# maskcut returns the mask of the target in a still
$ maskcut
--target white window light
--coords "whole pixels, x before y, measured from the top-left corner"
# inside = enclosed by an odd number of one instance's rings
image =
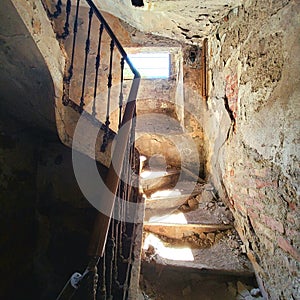
[[[155,78],[169,78],[170,74],[170,54],[167,52],[143,52],[145,53],[140,53],[128,54],[128,57],[132,63],[139,72],[142,78],[154,79]],[[124,74],[124,78],[127,79],[132,78],[132,74],[128,65],[125,63]]]

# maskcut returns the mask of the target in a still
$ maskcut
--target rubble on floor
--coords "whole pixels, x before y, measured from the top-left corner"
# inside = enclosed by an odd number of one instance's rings
[[[190,270],[187,272],[181,269],[167,269],[163,270],[146,268],[144,266],[140,284],[141,296],[138,300],[170,300],[168,299],[177,300],[249,300],[264,300],[260,291],[256,286],[255,282],[248,278],[244,278],[240,279],[236,277],[204,274],[200,274]]]

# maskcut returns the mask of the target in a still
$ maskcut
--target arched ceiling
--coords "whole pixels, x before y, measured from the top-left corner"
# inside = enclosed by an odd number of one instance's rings
[[[143,6],[139,7],[133,6],[131,0],[94,0],[95,4],[99,7],[100,10],[108,12],[117,17],[125,21],[134,27],[144,32],[151,33],[188,43],[200,43],[204,37],[206,37],[214,31],[220,20],[224,18],[230,10],[242,4],[243,0],[154,0],[143,0]]]

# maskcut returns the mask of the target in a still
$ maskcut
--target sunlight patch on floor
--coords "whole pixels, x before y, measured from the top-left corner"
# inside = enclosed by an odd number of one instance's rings
[[[156,252],[160,257],[171,260],[184,261],[194,261],[194,257],[191,249],[186,247],[178,248],[166,247],[160,239],[154,235],[150,233],[145,239],[143,247],[144,250],[147,250],[151,244],[154,247]]]
[[[182,212],[178,212],[180,213],[169,214],[171,215],[158,216],[154,216],[149,219],[149,223],[153,222],[162,223],[182,224],[188,224],[188,223],[185,216]]]
[[[174,190],[164,190],[158,191],[152,194],[151,197],[152,198],[169,197],[177,196],[181,196],[182,193],[177,189],[172,189]]]

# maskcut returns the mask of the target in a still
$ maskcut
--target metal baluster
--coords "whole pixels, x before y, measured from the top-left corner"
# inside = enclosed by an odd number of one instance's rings
[[[120,88],[119,103],[119,117],[118,128],[120,128],[122,119],[122,114],[123,98],[124,100],[123,93],[123,88],[124,72],[124,59],[122,56],[120,64],[121,70]]]
[[[130,145],[130,167],[129,165],[130,173],[130,181],[131,179],[130,186],[130,194],[133,187],[134,181],[136,178],[136,172],[135,165],[136,167],[135,160],[135,138],[136,120],[136,107],[135,109],[131,126]]]
[[[100,258],[100,257],[96,256],[98,257],[92,257],[90,261],[87,269],[83,275],[83,277],[87,277],[86,283],[84,283],[84,287],[88,290],[86,291],[82,291],[82,298],[83,296],[88,300],[88,299],[92,300],[96,300],[97,294],[98,274],[98,270],[97,266],[99,262]]]
[[[123,163],[124,177],[124,187],[123,210],[123,214],[122,231],[123,237],[126,237],[126,215],[127,208],[128,192],[128,166],[129,148],[129,144],[128,142],[127,146],[125,158]],[[123,248],[121,253],[120,255],[122,259],[123,258]]]
[[[119,244],[120,226],[121,209],[120,204],[121,199],[122,187],[121,188],[122,183],[120,182],[117,194],[116,202],[117,206],[117,221],[115,225],[116,234],[115,235],[116,246],[114,256],[114,285],[115,287],[117,280],[118,282],[118,262]]]
[[[80,109],[83,110],[83,106],[85,105],[84,100],[85,85],[86,79],[87,64],[88,56],[90,49],[90,37],[92,21],[93,14],[93,10],[91,7],[89,11],[89,15],[88,32],[86,42],[85,52],[84,71],[82,85],[82,92],[80,100]]]
[[[99,277],[98,274],[98,269],[97,264],[94,269],[93,284],[93,300],[97,300],[97,289]]]
[[[130,153],[131,145],[130,147],[131,139],[131,135],[127,146],[126,153],[126,158],[124,161],[124,165],[123,167],[125,171],[125,192],[124,211],[124,220],[126,220],[126,215],[128,211],[128,206],[130,186],[129,181],[130,176],[131,172],[130,173],[131,168],[130,163]],[[124,238],[127,239],[128,237],[127,232],[126,234],[127,228],[126,221],[124,221],[123,226],[123,230],[122,228]],[[125,259],[122,251],[121,258],[124,259]]]
[[[105,259],[106,255],[105,254],[105,250],[102,258],[102,263],[101,268],[102,266],[101,274],[102,274],[101,278],[102,276],[100,291],[100,299],[102,300],[106,300],[106,267],[105,263],[106,263]]]
[[[128,257],[128,261],[126,273],[125,284],[124,284],[127,288],[123,293],[123,300],[127,299],[128,290],[129,286],[129,281],[130,273],[132,265],[132,255],[134,247],[133,245],[133,241],[131,241],[129,253]],[[133,224],[133,230],[132,228],[131,236],[136,236],[136,228],[137,228],[136,224]]]
[[[107,106],[106,113],[105,132],[103,138],[103,142],[101,146],[101,152],[105,152],[106,147],[108,143],[108,139],[110,120],[110,115],[109,117],[110,111],[110,103],[111,97],[112,77],[113,60],[114,44],[115,46],[114,40],[111,40],[110,49],[110,60],[109,69],[108,82],[107,86],[108,86]]]
[[[124,180],[120,180],[120,187],[119,214],[118,230],[119,230],[117,243],[118,245],[118,249],[117,258],[116,256],[118,266],[121,267],[122,262],[123,242],[123,234],[124,206],[124,202],[125,194],[124,192],[126,184],[125,184]],[[119,281],[123,278],[121,278],[121,274],[118,272],[115,276],[115,285],[119,290],[123,290],[123,284]],[[125,173],[125,169],[123,167],[121,178],[124,178]]]
[[[113,262],[113,286],[113,296],[115,296],[114,291],[115,293],[116,283],[118,279],[118,271],[119,273],[118,267],[119,269],[118,260],[118,255],[119,247],[118,240],[120,232],[120,195],[121,191],[120,184],[119,185],[116,200],[117,209],[116,212],[115,229],[115,248]]]
[[[102,36],[104,27],[102,23],[101,24],[99,29],[99,33],[98,44],[97,53],[95,67],[96,72],[95,76],[94,91],[93,103],[92,110],[92,116],[95,117],[96,117],[96,98],[97,94],[98,78],[100,63],[100,59],[101,59],[100,55],[101,47]]]
[[[62,2],[61,0],[58,0],[56,6],[55,4],[56,11],[52,14],[50,14],[50,17],[55,18],[56,18],[61,14],[61,10]]]
[[[115,246],[114,230],[115,226],[114,213],[113,211],[112,219],[113,217],[113,221],[111,223],[111,228],[110,247],[111,245],[110,250],[111,255],[110,264],[109,274],[108,291],[108,299],[111,299],[112,292],[113,278],[113,265]]]
[[[72,50],[71,61],[70,65],[68,69],[68,76],[65,76],[64,79],[64,88],[63,103],[64,105],[68,105],[70,101],[69,96],[69,87],[71,79],[73,75],[73,68],[74,64],[76,40],[78,27],[78,20],[79,8],[80,0],[77,0],[75,17],[73,31],[73,41]]]
[[[60,38],[61,38],[65,39],[69,34],[69,21],[71,9],[71,0],[67,0],[66,9],[66,20],[64,26],[64,32],[59,36],[57,37]]]
[[[134,145],[135,137],[136,117],[136,110],[132,121],[131,135],[130,138],[130,154],[129,158],[130,164],[129,162],[130,181],[130,185],[131,187],[133,173],[131,168],[135,166],[135,149]],[[130,248],[128,257],[127,262],[128,262],[127,266],[126,275],[124,286],[128,288],[124,289],[123,296],[123,300],[127,299],[129,284],[129,279],[132,263],[133,244],[133,240],[131,238],[130,244]],[[131,233],[130,231],[130,236],[133,237],[136,235],[136,225],[134,222],[132,229]],[[133,190],[134,192],[137,190],[131,188],[128,194],[128,199],[127,197],[128,202],[131,199]]]
[[[126,186],[125,183],[121,183],[123,184],[122,192],[121,207],[121,217],[120,228],[119,245],[119,255],[121,258],[123,251],[123,235],[124,231],[123,233],[124,214],[124,206],[125,190]]]

